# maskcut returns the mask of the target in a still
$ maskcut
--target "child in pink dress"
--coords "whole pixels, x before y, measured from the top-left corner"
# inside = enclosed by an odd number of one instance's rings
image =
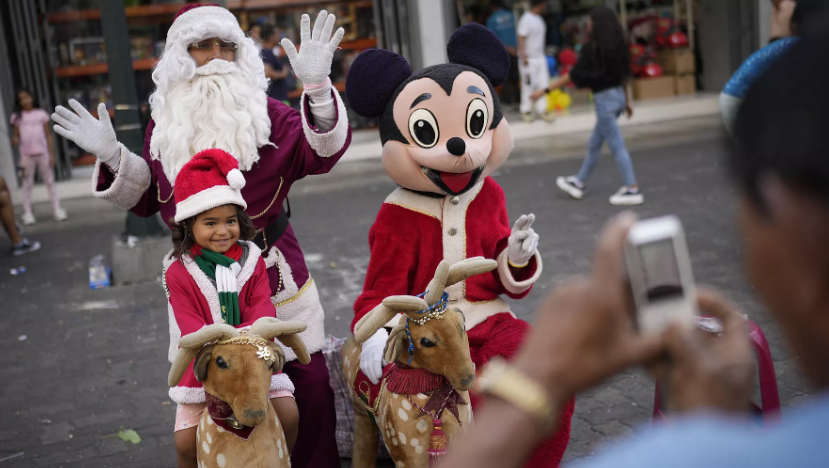
[[[53,141],[48,126],[51,117],[46,111],[38,107],[33,95],[28,90],[22,90],[17,93],[17,103],[16,108],[10,119],[13,126],[12,144],[19,147],[20,157],[20,165],[24,172],[22,195],[24,211],[22,220],[25,225],[33,225],[36,221],[31,209],[31,196],[36,166],[40,171],[41,177],[46,185],[52,205],[55,220],[62,221],[67,219],[67,215],[60,205],[55,185],[53,170],[55,163]]]

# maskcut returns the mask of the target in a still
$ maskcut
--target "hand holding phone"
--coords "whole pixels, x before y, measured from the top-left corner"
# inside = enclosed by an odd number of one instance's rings
[[[625,247],[625,260],[636,311],[636,323],[641,333],[662,333],[672,322],[679,322],[689,326],[693,325],[697,315],[696,290],[683,228],[679,219],[675,216],[666,216],[637,222],[629,230]]]

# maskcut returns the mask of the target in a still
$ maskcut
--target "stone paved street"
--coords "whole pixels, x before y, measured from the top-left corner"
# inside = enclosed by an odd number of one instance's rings
[[[50,220],[48,206],[38,206],[35,214],[44,221],[26,230],[25,235],[44,244],[42,251],[22,257],[0,257],[0,352],[0,411],[4,423],[0,429],[0,459],[21,452],[25,455],[0,463],[0,467],[175,467],[172,431],[175,406],[168,400],[166,387],[168,331],[165,296],[158,282],[93,291],[88,290],[87,262],[94,254],[110,254],[112,238],[124,228],[124,214],[103,202],[89,198],[66,202],[70,220],[60,225]],[[714,117],[624,129],[647,203],[634,211],[645,217],[676,212],[684,221],[697,281],[721,289],[736,301],[765,332],[774,358],[784,416],[792,414],[811,391],[778,329],[760,306],[741,272],[739,240],[734,223],[736,193],[723,175],[719,122]],[[555,187],[555,177],[577,172],[588,135],[576,134],[518,143],[511,160],[494,175],[505,190],[511,221],[523,213],[535,212],[545,270],[533,293],[523,301],[510,301],[515,314],[530,321],[535,307],[552,286],[588,270],[593,243],[604,220],[621,210],[606,203],[621,182],[610,155],[603,158],[590,182],[585,200],[573,201]],[[291,196],[292,222],[325,305],[327,333],[341,337],[348,333],[352,303],[360,291],[368,260],[367,232],[385,196],[395,188],[375,160],[338,166],[331,175],[313,177],[294,186]],[[568,460],[586,457],[623,435],[648,428],[653,402],[653,382],[639,370],[618,375],[578,397]],[[136,446],[113,437],[122,427],[136,430],[144,440]],[[27,273],[12,277],[8,269],[26,265]]]

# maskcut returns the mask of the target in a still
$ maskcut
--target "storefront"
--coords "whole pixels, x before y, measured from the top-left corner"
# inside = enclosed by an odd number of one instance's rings
[[[93,112],[99,103],[105,102],[112,116],[116,114],[113,100],[102,27],[102,13],[96,2],[109,0],[9,0],[9,14],[2,14],[2,33],[8,53],[5,58],[0,58],[0,85],[5,116],[9,115],[15,101],[15,89],[26,88],[33,92],[44,109],[52,109],[56,104],[75,99]],[[245,32],[251,24],[267,22],[275,26],[282,36],[299,43],[298,25],[302,14],[308,12],[313,18],[322,7],[337,16],[337,22],[346,32],[332,65],[332,80],[336,88],[342,91],[348,65],[361,50],[377,46],[373,0],[310,1],[306,0],[226,0],[224,5],[236,15]],[[175,14],[186,2],[159,0],[124,0],[137,99],[140,109],[142,126],[150,120],[147,99],[153,88],[151,72],[157,58],[164,49],[167,30],[173,22]],[[96,159],[70,142],[59,137],[56,173],[59,180],[72,177],[72,173],[83,173]],[[295,106],[301,93],[301,84],[292,78],[290,96]],[[277,45],[282,60],[287,64],[287,59]]]
[[[768,0],[548,0],[543,16],[547,26],[547,51],[552,71],[559,72],[573,64],[587,38],[587,18],[591,9],[597,6],[606,6],[615,11],[632,44],[632,67],[637,77],[633,84],[635,98],[640,99],[667,98],[673,96],[691,95],[700,92],[718,92],[743,60],[762,43],[760,25],[768,24]],[[493,10],[493,2],[478,0],[456,0],[457,7],[463,20],[485,23]],[[502,3],[513,12],[516,22],[529,7],[529,0],[506,0]],[[588,93],[569,90],[574,106],[589,99]],[[649,64],[656,64],[656,67],[644,68]]]

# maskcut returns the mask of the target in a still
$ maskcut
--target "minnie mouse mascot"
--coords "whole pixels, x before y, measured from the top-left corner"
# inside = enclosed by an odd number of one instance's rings
[[[508,53],[496,36],[483,26],[472,23],[454,31],[447,47],[449,62],[414,72],[403,57],[387,50],[371,49],[360,54],[351,66],[346,82],[347,99],[356,113],[367,118],[379,117],[383,164],[388,175],[400,186],[386,198],[369,233],[370,261],[362,294],[356,299],[354,324],[389,296],[423,294],[441,259],[451,264],[473,256],[495,259],[499,265],[493,273],[476,275],[447,289],[450,301],[464,312],[472,359],[479,370],[494,356],[513,357],[530,325],[514,316],[501,294],[517,299],[525,297],[542,272],[541,258],[537,251],[538,236],[531,228],[535,215],[521,215],[510,229],[503,189],[489,176],[504,163],[513,148],[513,136],[494,89],[506,79],[510,65]],[[563,412],[560,431],[539,448],[526,466],[557,466],[568,446],[573,399]],[[360,369],[376,384],[382,376],[383,350],[389,333],[383,328],[363,344]],[[471,394],[473,410],[481,401],[479,396]],[[412,343],[417,349],[430,343]]]

